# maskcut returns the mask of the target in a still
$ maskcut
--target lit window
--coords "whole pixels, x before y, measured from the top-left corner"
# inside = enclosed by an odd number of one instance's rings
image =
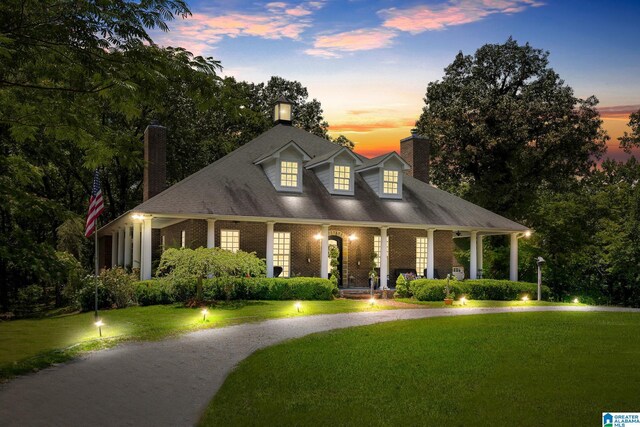
[[[416,270],[418,274],[422,275],[424,271],[427,267],[427,251],[428,241],[427,237],[416,237]]]
[[[380,268],[381,243],[381,236],[374,236],[374,250],[376,257],[375,255],[374,261],[376,268]],[[387,236],[387,243],[386,247],[387,251],[387,262],[389,258],[389,241]]]
[[[280,185],[283,187],[298,187],[298,163],[291,161],[282,161],[281,166]]]
[[[383,170],[383,190],[384,194],[398,194],[398,185],[399,175],[398,171],[394,170]]]
[[[186,232],[187,231],[183,230],[181,232],[181,247],[184,248],[186,247]]]
[[[239,230],[221,230],[220,248],[226,250],[233,252],[237,252],[239,249]]]
[[[290,277],[290,232],[275,232],[274,235],[273,258],[274,266],[282,267],[282,277]]]
[[[334,165],[334,190],[343,190],[350,191],[351,166],[344,166]]]

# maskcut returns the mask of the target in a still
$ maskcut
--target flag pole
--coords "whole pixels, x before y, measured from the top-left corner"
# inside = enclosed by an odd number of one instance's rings
[[[99,266],[99,260],[98,237],[98,218],[96,218],[94,233],[94,252],[95,274],[95,278],[94,282],[95,286],[95,316],[96,322],[98,319],[98,288]]]

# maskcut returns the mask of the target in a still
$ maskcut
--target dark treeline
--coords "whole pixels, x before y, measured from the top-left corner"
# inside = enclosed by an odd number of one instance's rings
[[[518,43],[510,38],[504,44],[483,46],[472,55],[459,54],[446,69],[443,79],[428,85],[423,112],[418,122],[419,131],[430,138],[433,146],[431,169],[433,182],[444,189],[534,229],[532,238],[520,240],[520,279],[535,281],[537,274],[536,258],[541,255],[546,261],[543,268],[544,283],[551,287],[555,298],[568,300],[579,296],[583,301],[640,306],[640,165],[633,156],[626,163],[605,160],[598,166],[597,162],[605,157],[608,135],[603,131],[595,96],[584,99],[575,98],[573,91],[549,65],[548,52]],[[508,271],[508,243],[504,237],[486,238],[484,277],[505,278]],[[619,143],[629,153],[640,144],[640,111],[631,115],[629,124],[632,132],[621,137]],[[468,246],[458,251],[459,259],[468,261]]]
[[[168,128],[171,143],[168,148],[168,184],[175,183],[247,142],[270,127],[272,104],[282,94],[294,104],[295,125],[327,138],[328,123],[324,119],[320,101],[309,99],[307,89],[298,82],[273,77],[266,83],[257,84],[220,77],[221,64],[212,58],[196,56],[181,48],[163,48],[154,44],[146,31],[156,28],[166,30],[168,21],[191,14],[182,0],[92,2],[55,1],[51,2],[29,2],[9,0],[0,4],[0,239],[0,304],[5,311],[19,297],[19,290],[30,285],[40,285],[61,301],[60,292],[68,274],[79,262],[89,273],[92,263],[92,242],[82,236],[93,170],[100,167],[105,206],[102,223],[113,219],[140,202],[143,165],[142,134],[151,120],[156,120]]]

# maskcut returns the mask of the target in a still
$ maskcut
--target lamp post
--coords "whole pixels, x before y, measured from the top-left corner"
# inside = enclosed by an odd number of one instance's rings
[[[545,262],[545,261],[541,256],[537,257],[537,270],[538,276],[537,286],[538,296],[537,300],[541,302],[541,288],[542,272],[541,270],[542,266]]]

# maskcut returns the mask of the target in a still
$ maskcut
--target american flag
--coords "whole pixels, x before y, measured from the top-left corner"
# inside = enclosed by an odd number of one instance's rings
[[[89,206],[86,224],[85,237],[89,237],[96,229],[97,219],[104,209],[104,204],[100,184],[99,173],[96,168],[94,175],[93,186]]]

